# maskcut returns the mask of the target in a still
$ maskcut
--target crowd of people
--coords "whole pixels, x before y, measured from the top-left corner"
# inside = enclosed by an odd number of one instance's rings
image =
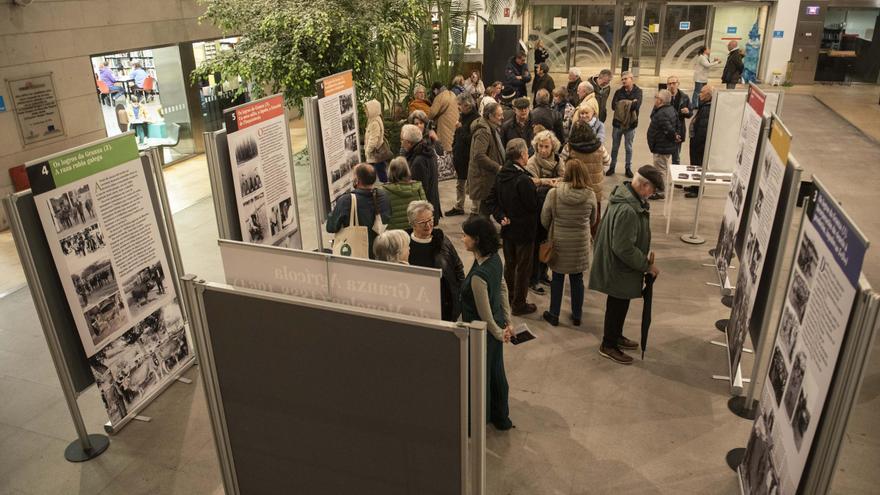
[[[327,221],[327,231],[336,233],[351,223],[350,211],[356,211],[358,225],[369,226],[369,253],[380,261],[438,268],[441,272],[443,320],[484,321],[488,326],[488,420],[501,430],[512,427],[507,406],[507,386],[503,361],[503,345],[513,337],[512,317],[537,313],[537,305],[529,301],[529,293],[544,295],[549,288],[550,302],[541,317],[554,327],[561,324],[564,285],[567,277],[570,288],[570,323],[581,325],[585,288],[606,294],[606,309],[600,355],[623,365],[633,361],[624,351],[636,349],[639,345],[622,334],[630,300],[641,296],[645,278],[659,275],[650,248],[649,200],[663,198],[668,166],[681,161],[681,145],[690,136],[690,163],[702,163],[712,92],[704,73],[719,60],[709,60],[705,47],[695,63],[696,88],[692,99],[680,89],[678,78],[672,75],[655,95],[646,134],[654,164],[633,169],[633,143],[644,97],[630,72],[620,74],[620,87],[611,93],[612,71],[603,70],[584,81],[576,68],[568,72],[568,85],[556,87],[538,46],[534,68],[530,68],[522,51],[510,59],[503,80],[485,86],[477,73],[453,78],[449,89],[441,83],[416,88],[409,104],[410,112],[400,132],[401,150],[391,161],[386,179],[373,161],[355,166],[354,194],[340,197]],[[448,235],[439,228],[441,218],[469,214],[462,227],[464,246],[476,260],[467,272]],[[437,169],[441,159],[451,160],[457,174],[453,207],[441,213]],[[621,141],[625,149],[625,179],[606,198],[604,179],[615,174]],[[380,124],[369,118],[366,134],[374,137]],[[367,102],[375,115],[378,102]],[[610,144],[606,126],[611,115]]]

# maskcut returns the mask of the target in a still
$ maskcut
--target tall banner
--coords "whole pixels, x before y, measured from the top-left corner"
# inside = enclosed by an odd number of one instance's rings
[[[765,262],[769,249],[776,249],[770,243],[771,234],[779,203],[791,141],[791,137],[778,119],[773,119],[770,136],[770,146],[764,146],[760,165],[757,169],[756,190],[746,234],[746,241],[738,272],[737,287],[726,332],[731,385],[733,385],[740,363],[745,337],[748,333],[756,303],[764,304],[768,301],[757,301],[758,290],[762,283],[775,283],[771,280],[762,281]]]
[[[859,277],[867,247],[867,242],[836,201],[818,184],[807,209],[794,255],[792,271],[760,405],[760,412],[754,423],[739,472],[745,494],[796,494],[811,452],[816,428],[822,421],[823,411],[842,343],[845,339],[858,289]]]
[[[338,198],[352,189],[351,171],[361,160],[356,96],[351,70],[317,80],[318,105],[325,164],[325,170],[331,207]]]
[[[171,273],[158,226],[157,214],[152,205],[144,171],[133,134],[127,133],[27,164],[27,171],[40,219],[80,337],[112,424],[117,424],[151,397],[192,354],[174,284],[166,275]]]
[[[242,237],[245,242],[295,247],[302,247],[290,150],[289,133],[282,95],[276,95],[225,110],[224,114],[235,195]]]
[[[736,164],[726,202],[719,234],[714,254],[716,267],[722,282],[727,281],[727,271],[733,257],[737,243],[738,232],[743,215],[752,172],[762,136],[763,126],[763,116],[766,100],[765,94],[754,85],[749,85],[748,103],[745,107],[742,118]]]

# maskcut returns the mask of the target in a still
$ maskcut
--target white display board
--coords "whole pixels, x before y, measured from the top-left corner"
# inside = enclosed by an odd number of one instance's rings
[[[715,172],[733,172],[737,167],[737,156],[739,149],[741,127],[730,124],[741,121],[747,104],[747,90],[743,89],[728,90],[722,89],[714,91],[712,105],[712,111],[714,115],[707,138],[705,158],[704,158],[706,169]],[[766,95],[765,112],[782,115],[783,93],[772,91],[762,92]]]
[[[173,376],[173,372],[191,357],[191,347],[187,339],[175,286],[168,275],[172,273],[160,233],[134,135],[126,133],[26,164],[38,213],[78,332],[112,424],[117,424]]]
[[[417,317],[441,319],[441,271],[437,269],[389,263],[374,260],[349,258],[285,248],[249,244],[221,239],[219,244],[227,283],[234,286],[308,298]]]
[[[318,106],[327,183],[331,208],[339,197],[351,190],[352,186],[351,170],[361,161],[361,152],[359,139],[357,105],[352,71],[349,70],[318,80],[317,85]]]
[[[762,280],[765,262],[768,257],[768,251],[777,247],[769,245],[782,189],[791,141],[791,136],[778,119],[773,119],[769,138],[770,144],[763,147],[763,154],[757,168],[758,176],[753,178],[756,185],[745,241],[737,279],[737,287],[726,332],[731,386],[733,387],[740,363],[745,337],[749,332],[750,324],[756,303],[760,285],[767,282]]]
[[[302,247],[292,163],[290,140],[283,97],[279,94],[251,102],[225,110],[224,114],[231,169],[242,239],[247,242],[295,247]]]
[[[842,343],[846,336],[859,284],[859,277],[868,243],[835,200],[820,185],[814,193],[806,212],[794,255],[793,266],[758,414],[753,426],[739,473],[745,494],[777,493],[785,495],[797,493],[810,456],[817,427],[821,423],[827,395],[835,372]]]

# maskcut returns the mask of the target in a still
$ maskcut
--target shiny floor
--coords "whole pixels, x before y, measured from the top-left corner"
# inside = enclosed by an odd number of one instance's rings
[[[725,350],[708,342],[721,336],[712,324],[730,312],[720,304],[717,291],[703,283],[712,280],[712,271],[704,266],[709,245],[684,245],[677,237],[692,230],[694,202],[677,199],[670,235],[662,235],[665,223],[659,203],[653,210],[654,247],[663,273],[655,289],[654,322],[647,358],[627,368],[598,357],[604,299],[592,291],[587,294],[583,327],[570,327],[564,305],[561,327],[549,327],[535,315],[525,318],[540,338],[528,344],[504,349],[510,388],[511,417],[517,428],[505,433],[489,430],[487,459],[489,494],[574,494],[603,493],[734,494],[739,488],[723,457],[730,448],[745,446],[750,423],[731,414],[726,405],[730,393],[725,382],[711,380],[712,374],[726,374]],[[74,434],[53,367],[8,232],[0,234],[0,482],[0,494],[114,493],[137,494],[223,494],[198,367],[187,372],[194,384],[175,384],[143,411],[151,422],[134,421],[112,438],[109,450],[97,459],[80,465],[65,462],[62,453]],[[880,128],[880,118],[843,87],[793,90],[785,101],[784,119],[794,134],[793,153],[806,171],[820,176],[870,238],[880,240],[880,224],[874,204],[880,185],[874,169],[880,161],[880,144],[865,135]],[[216,245],[216,227],[203,156],[165,170],[185,270],[212,281],[224,279]],[[877,411],[880,406],[880,346],[875,345],[867,376],[849,425],[832,492],[846,494],[876,493],[880,440]],[[316,245],[309,173],[304,167],[295,169],[300,213],[307,249]],[[723,192],[710,191],[699,226],[699,233],[714,243],[723,204]],[[107,417],[94,388],[78,400],[90,432],[100,432]],[[875,286],[880,287],[880,250],[870,250],[865,271]],[[636,133],[636,164],[650,162],[643,124]],[[440,223],[461,251],[460,216]],[[627,335],[634,338],[642,305],[636,301],[631,309]],[[453,182],[441,184],[442,203],[448,208],[454,196]],[[305,146],[300,123],[291,131],[296,150]],[[877,100],[877,88],[868,87],[859,98]],[[549,298],[530,295],[530,299],[545,310]],[[875,115],[865,129],[856,116]],[[623,178],[619,175],[605,181],[608,190]],[[749,372],[751,358],[745,357],[744,374]]]

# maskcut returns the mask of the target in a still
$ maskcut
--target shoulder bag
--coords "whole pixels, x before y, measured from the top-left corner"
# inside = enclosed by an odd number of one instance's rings
[[[349,220],[349,225],[337,232],[334,238],[332,246],[333,255],[361,258],[365,259],[369,258],[369,242],[368,227],[359,225],[357,211],[357,197],[353,192],[351,195],[351,204]]]
[[[390,160],[395,156],[390,149],[387,139],[383,135],[382,139],[383,139],[379,146],[375,149],[374,154],[377,160],[381,162],[386,162]]]
[[[552,214],[551,224],[547,239],[539,245],[539,249],[538,258],[541,263],[550,263],[555,259],[556,253],[554,247],[554,243],[555,225],[558,196],[558,190],[554,192],[553,206],[551,210]]]

